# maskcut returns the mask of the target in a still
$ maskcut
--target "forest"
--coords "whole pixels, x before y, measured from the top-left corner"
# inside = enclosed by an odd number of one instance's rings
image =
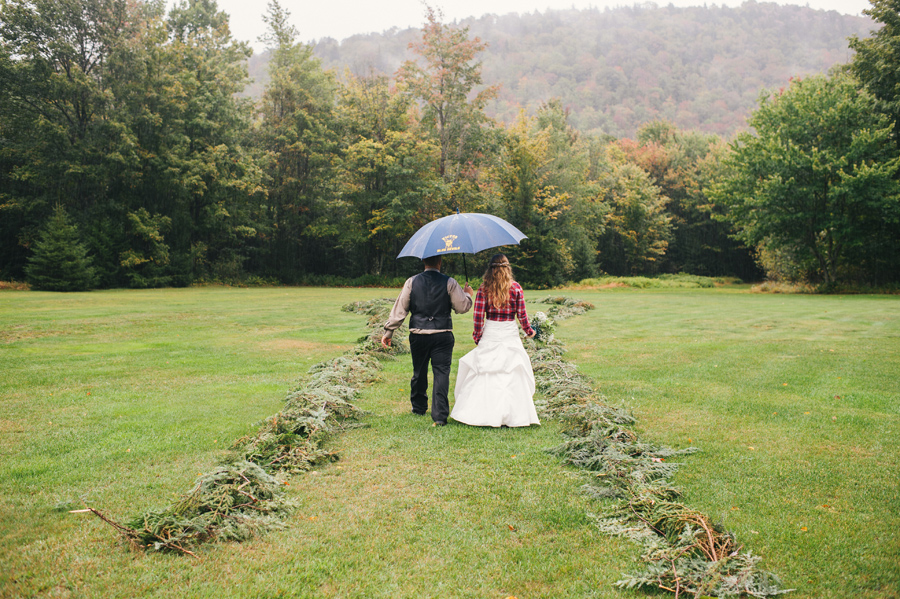
[[[848,62],[852,54],[846,40],[851,36],[866,37],[876,25],[871,19],[797,6],[749,1],[738,7],[712,5],[681,8],[647,3],[613,9],[574,9],[521,14],[493,15],[467,19],[458,24],[489,44],[482,56],[483,80],[501,86],[497,96],[484,107],[487,116],[508,124],[515,120],[521,106],[531,113],[550,100],[559,99],[568,110],[568,123],[581,132],[633,138],[641,126],[653,120],[667,120],[681,129],[731,136],[744,128],[761,89],[779,89],[792,77],[824,73],[835,65]],[[354,36],[340,42],[329,38],[313,41],[314,51],[325,67],[343,75],[345,68],[360,76],[375,72],[392,75],[404,61],[415,58],[407,48],[422,32],[412,29]],[[250,75],[256,82],[247,93],[259,95],[266,80],[267,52],[251,58]]]
[[[563,12],[445,23],[439,11],[426,5],[422,30],[393,36],[409,45],[405,54],[351,37],[329,55],[328,40],[305,44],[278,0],[268,3],[265,70],[254,91],[248,69],[260,67],[248,45],[231,37],[228,17],[213,0],[182,0],[167,12],[163,0],[6,0],[0,9],[0,280],[27,281],[36,289],[75,290],[96,288],[182,286],[205,282],[244,284],[390,284],[420,269],[416,259],[394,259],[405,242],[421,225],[452,212],[487,212],[509,220],[529,237],[508,252],[524,285],[539,289],[598,276],[677,273],[808,282],[829,289],[844,285],[886,286],[900,280],[900,154],[898,80],[900,0],[874,0],[867,19],[751,2],[738,9],[638,7],[580,14]],[[554,51],[524,53],[531,37],[552,40]],[[639,44],[640,50],[623,50],[622,39]],[[460,256],[445,265],[458,273]],[[752,28],[768,22],[764,35]]]

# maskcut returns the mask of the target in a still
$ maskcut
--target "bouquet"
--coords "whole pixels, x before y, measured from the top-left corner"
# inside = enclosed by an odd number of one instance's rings
[[[534,314],[531,320],[531,325],[535,332],[534,340],[546,343],[552,342],[554,338],[555,323],[546,313],[539,311]]]

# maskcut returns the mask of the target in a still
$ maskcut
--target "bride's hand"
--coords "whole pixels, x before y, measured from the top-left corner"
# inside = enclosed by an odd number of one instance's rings
[[[526,337],[529,339],[533,339],[536,335],[536,331],[533,330],[531,334],[526,334]]]

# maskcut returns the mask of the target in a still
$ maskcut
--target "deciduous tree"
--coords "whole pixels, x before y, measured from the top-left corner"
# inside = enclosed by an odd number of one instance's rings
[[[472,170],[478,165],[486,140],[482,128],[488,121],[483,111],[486,103],[496,95],[497,87],[493,86],[475,91],[482,85],[481,64],[476,58],[488,46],[478,38],[469,39],[468,28],[457,28],[443,23],[440,11],[426,5],[426,19],[421,40],[410,44],[410,48],[425,60],[423,66],[414,61],[406,61],[397,74],[397,80],[410,95],[422,104],[424,124],[433,132],[440,148],[439,175],[451,184],[473,176]]]
[[[617,145],[629,160],[647,172],[666,200],[666,209],[672,218],[671,239],[659,268],[671,272],[687,272],[709,276],[729,275],[752,279],[759,275],[750,252],[743,244],[729,237],[735,232],[728,222],[712,218],[714,207],[707,196],[709,186],[716,178],[717,159],[721,153],[717,136],[679,130],[667,121],[651,121],[638,130],[637,141],[619,140]]]
[[[379,274],[395,270],[399,266],[394,258],[408,239],[417,229],[433,219],[444,215],[442,198],[447,197],[446,185],[436,172],[440,149],[420,129],[410,113],[411,99],[397,91],[386,76],[371,74],[365,78],[348,75],[340,91],[339,118],[343,152],[339,171],[340,195],[348,210],[341,242],[347,253],[355,258],[356,268],[366,266],[366,273]]]
[[[64,206],[74,222],[89,222],[88,212],[105,208],[111,182],[123,162],[129,160],[128,133],[118,122],[107,74],[115,55],[138,30],[143,14],[125,0],[8,0],[0,5],[0,178],[0,259],[8,275],[21,276],[27,254],[20,249],[31,244],[39,228],[49,219],[56,205]]]
[[[900,158],[891,138],[892,122],[877,110],[875,99],[846,74],[829,77],[820,76],[794,81],[782,93],[765,93],[750,121],[757,134],[744,133],[737,138],[726,164],[731,170],[714,190],[714,199],[727,207],[727,218],[737,226],[738,236],[749,244],[786,256],[792,256],[805,277],[829,286],[840,281],[876,281],[897,276],[898,253],[896,240],[900,216],[900,187],[896,179]]]
[[[894,122],[895,141],[900,148],[900,0],[870,0],[872,6],[862,12],[882,25],[877,29],[873,30],[869,36],[862,39],[855,35],[850,38],[849,44],[855,53],[849,65],[849,69],[874,97],[877,101],[878,108]]]
[[[517,276],[524,284],[544,288],[565,282],[575,267],[571,247],[565,235],[571,200],[569,193],[559,191],[550,183],[551,167],[554,157],[551,151],[551,129],[537,126],[536,119],[528,117],[522,112],[515,124],[507,130],[495,172],[497,212],[528,236],[518,247],[510,248],[508,253],[517,265]]]
[[[599,193],[610,210],[606,223],[606,229],[599,243],[599,264],[604,271],[616,275],[641,275],[656,274],[665,255],[671,238],[671,217],[666,210],[668,199],[662,195],[648,173],[628,160],[618,147],[611,145],[609,151],[607,170],[598,178]]]

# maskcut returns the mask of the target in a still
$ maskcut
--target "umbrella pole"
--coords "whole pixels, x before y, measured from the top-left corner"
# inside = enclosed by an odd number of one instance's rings
[[[465,256],[465,254],[463,254],[464,266],[465,276],[466,280],[466,284],[468,284],[468,279],[467,266]]]

